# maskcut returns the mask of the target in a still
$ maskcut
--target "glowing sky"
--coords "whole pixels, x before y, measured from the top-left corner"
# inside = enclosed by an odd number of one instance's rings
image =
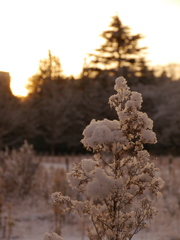
[[[128,25],[132,29],[132,33],[140,33],[146,37],[140,42],[141,46],[148,46],[148,53],[147,58],[154,65],[160,64],[164,65],[173,62],[180,63],[180,35],[179,31],[180,17],[180,0],[113,0],[109,1],[103,0],[9,0],[0,0],[0,71],[9,71],[12,77],[11,86],[14,94],[19,95],[25,95],[26,91],[24,85],[29,77],[36,73],[39,60],[47,57],[48,49],[52,50],[52,54],[60,57],[63,69],[65,74],[78,74],[81,70],[86,53],[92,53],[95,48],[98,48],[102,41],[98,36],[101,32],[107,29],[113,15],[118,14],[124,25]]]

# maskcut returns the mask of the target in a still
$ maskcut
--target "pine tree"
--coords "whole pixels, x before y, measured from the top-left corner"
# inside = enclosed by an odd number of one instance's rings
[[[35,115],[31,115],[32,121],[36,124],[35,133],[35,138],[43,140],[45,144],[47,144],[52,154],[54,154],[55,149],[56,145],[62,143],[62,132],[65,130],[64,125],[66,121],[66,117],[68,110],[66,106],[67,102],[70,104],[72,97],[71,89],[68,88],[69,84],[69,81],[64,79],[62,72],[61,64],[59,58],[53,55],[49,49],[48,58],[40,61],[39,65],[39,69],[36,75],[32,76],[29,80],[29,84],[27,87],[31,93],[29,96],[29,102],[31,102],[30,109],[32,111],[36,110]]]
[[[156,209],[152,205],[152,199],[161,196],[159,191],[163,183],[161,178],[155,176],[158,170],[151,161],[149,153],[144,148],[144,144],[152,144],[156,143],[156,134],[152,131],[153,121],[148,118],[147,114],[140,111],[142,100],[141,94],[130,90],[125,79],[122,77],[116,79],[115,89],[117,93],[109,98],[109,103],[111,107],[115,108],[119,120],[115,120],[111,121],[106,119],[100,121],[92,120],[90,124],[85,129],[83,133],[84,137],[82,142],[87,150],[92,150],[95,156],[91,159],[84,159],[78,164],[74,166],[68,176],[69,184],[82,195],[82,201],[73,200],[69,197],[57,192],[52,195],[55,204],[60,204],[61,207],[64,206],[64,210],[68,212],[72,211],[77,212],[80,216],[84,215],[88,215],[92,223],[88,230],[88,235],[90,240],[130,240],[137,233],[141,230],[147,228],[149,222],[156,213]]]
[[[145,49],[138,46],[138,41],[142,38],[141,34],[137,34],[133,35],[130,33],[130,29],[128,26],[124,26],[121,21],[117,15],[112,17],[112,21],[109,26],[109,30],[103,32],[100,36],[106,41],[101,45],[99,49],[96,49],[97,54],[89,54],[89,58],[83,69],[83,75],[98,75],[102,71],[109,71],[113,73],[117,73],[120,68],[136,66],[140,57],[142,58],[142,50]]]
[[[40,60],[39,69],[39,70],[41,74],[43,79],[47,79],[51,80],[56,79],[62,74],[62,69],[61,64],[59,58],[53,55],[52,54],[50,50],[48,52],[48,58],[43,60]]]
[[[48,52],[48,58],[39,61],[39,68],[37,74],[33,75],[30,79],[29,77],[29,82],[27,86],[27,90],[28,89],[30,93],[35,93],[42,94],[43,91],[46,92],[48,91],[48,85],[50,81],[55,80],[60,80],[62,77],[62,69],[61,64],[59,58],[53,55],[52,54],[50,50]]]

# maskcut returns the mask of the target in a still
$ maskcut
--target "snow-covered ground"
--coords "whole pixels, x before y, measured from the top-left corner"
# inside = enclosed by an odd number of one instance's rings
[[[41,240],[45,232],[51,232],[55,231],[55,227],[56,223],[54,214],[52,204],[45,202],[36,202],[30,198],[25,200],[13,207],[12,214],[12,218],[14,225],[12,228],[12,232],[10,238],[8,238],[8,226],[7,229],[7,233],[4,238],[0,234],[0,239],[6,239],[11,240],[11,239],[22,240]],[[78,240],[82,239],[85,240],[89,239],[85,235],[85,231],[83,221],[72,216],[63,220],[62,221],[62,234],[65,239],[74,240]]]
[[[3,207],[2,222],[5,221],[5,215],[7,223],[0,227],[0,240],[41,240],[44,233],[47,232],[55,231],[56,225],[60,223],[57,219],[59,215],[54,212],[52,202],[50,198],[36,196],[31,193],[28,197],[23,200],[11,199],[11,205],[6,205]],[[160,157],[158,164],[160,168],[160,174],[165,183],[162,193],[163,194],[162,198],[157,200],[155,204],[158,209],[158,215],[152,220],[151,227],[147,230],[141,232],[132,238],[135,240],[180,240],[180,180],[179,176],[180,172],[180,158],[173,158],[169,157]],[[70,215],[72,216],[62,216],[61,220],[62,230],[61,234],[65,240],[85,240],[89,239],[85,235],[85,228],[86,224],[83,219]],[[43,160],[42,163],[48,169],[50,176],[43,187],[52,188],[52,193],[55,189],[54,186],[51,182],[54,178],[55,169],[63,168],[65,171],[67,167],[66,165],[67,157],[62,157],[56,160],[58,161],[48,158]],[[70,163],[78,161],[78,159],[82,159],[82,156],[78,157],[77,156],[73,157],[72,156],[67,158]],[[12,231],[8,236],[9,226],[12,226]],[[2,235],[6,233],[6,237]],[[4,225],[6,228],[2,229]],[[51,188],[48,193],[51,192]]]

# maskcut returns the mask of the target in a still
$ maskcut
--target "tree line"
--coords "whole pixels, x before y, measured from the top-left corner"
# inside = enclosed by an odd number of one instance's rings
[[[118,16],[113,16],[108,30],[104,31],[101,35],[105,42],[97,49],[95,54],[89,54],[85,60],[82,71],[78,79],[71,77],[64,76],[60,60],[49,51],[47,58],[39,62],[39,69],[37,73],[30,78],[27,87],[29,91],[29,95],[24,99],[17,98],[7,93],[0,94],[0,149],[19,147],[26,140],[34,145],[35,150],[39,152],[62,153],[83,152],[84,150],[80,141],[82,137],[82,132],[86,125],[88,125],[92,118],[97,119],[102,119],[106,117],[111,120],[116,118],[115,112],[107,105],[109,96],[114,93],[113,87],[115,78],[123,75],[127,80],[132,89],[137,90],[142,93],[144,101],[143,104],[143,109],[154,121],[154,127],[159,142],[151,149],[160,154],[168,152],[178,154],[180,142],[180,131],[179,100],[180,81],[173,81],[164,70],[158,77],[155,70],[149,68],[145,56],[146,52],[146,48],[140,48],[138,44],[143,35],[139,34],[131,34],[130,28],[123,25]]]

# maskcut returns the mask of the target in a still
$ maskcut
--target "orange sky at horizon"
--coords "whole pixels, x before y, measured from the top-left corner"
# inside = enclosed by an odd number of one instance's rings
[[[112,0],[110,5],[109,1],[99,0],[35,0],[27,1],[19,0],[0,0],[0,7],[1,11],[0,20],[0,28],[1,32],[0,45],[0,71],[9,71],[12,78],[11,85],[12,90],[15,95],[26,95],[27,91],[24,86],[27,82],[28,78],[35,74],[38,68],[39,60],[47,57],[49,48],[53,54],[59,57],[66,75],[77,74],[81,71],[86,53],[92,53],[102,42],[99,36],[103,30],[107,30],[112,17],[117,12],[124,25],[130,26],[132,34],[139,33],[146,37],[140,43],[141,46],[148,46],[148,53],[147,58],[152,65],[165,65],[173,62],[180,63],[180,36],[178,31],[180,20],[180,0],[174,0]]]

